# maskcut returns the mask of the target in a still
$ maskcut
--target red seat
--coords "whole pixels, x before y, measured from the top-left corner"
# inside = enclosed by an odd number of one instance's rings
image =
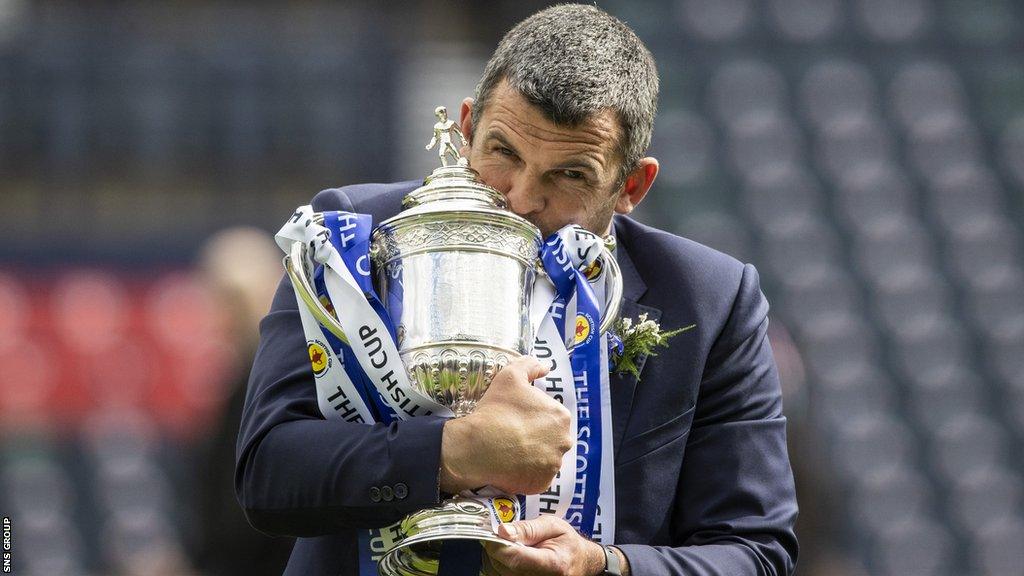
[[[27,287],[12,273],[0,269],[0,341],[17,339],[27,328],[32,314],[32,305]]]
[[[187,351],[203,347],[205,342],[222,339],[223,313],[205,287],[192,275],[186,272],[173,272],[165,275],[156,280],[145,295],[142,320],[148,330],[161,346],[170,350]]]
[[[54,397],[58,387],[62,370],[60,355],[55,353],[54,346],[25,334],[16,339],[0,340],[0,364],[3,368],[3,374],[0,378],[0,423],[15,428],[29,423],[48,422],[59,419],[61,410]]]
[[[57,335],[74,351],[84,353],[94,353],[107,349],[127,336],[131,305],[128,292],[121,279],[113,274],[96,270],[77,270],[62,274],[52,284],[50,309],[52,326]]]

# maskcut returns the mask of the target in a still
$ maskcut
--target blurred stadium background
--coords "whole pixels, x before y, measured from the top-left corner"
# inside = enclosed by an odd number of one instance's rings
[[[230,574],[209,555],[232,522],[211,516],[212,500],[230,509],[231,423],[251,352],[251,310],[264,311],[279,271],[263,274],[267,236],[245,230],[208,242],[221,229],[245,224],[270,232],[321,187],[423,177],[434,157],[422,151],[438,102],[456,110],[503,31],[545,4],[533,1],[461,2],[61,2],[0,0],[0,511],[14,520],[16,574]],[[773,342],[783,375],[801,509],[801,575],[1024,575],[1024,244],[1024,5],[1012,0],[617,0],[597,3],[632,26],[656,54],[663,84],[653,152],[664,169],[639,218],[757,264],[773,309]],[[248,269],[229,273],[224,254],[236,254]]]

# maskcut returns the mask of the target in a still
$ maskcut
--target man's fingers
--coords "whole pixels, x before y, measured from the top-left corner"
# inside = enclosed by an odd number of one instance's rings
[[[494,573],[501,575],[527,572],[532,573],[563,573],[567,566],[569,549],[565,547],[566,538],[560,538],[570,533],[575,535],[575,529],[563,519],[550,515],[542,515],[536,519],[502,524],[498,528],[498,534],[522,545],[504,545],[484,543]],[[532,547],[546,542],[542,547]]]
[[[550,370],[550,363],[540,361],[536,358],[532,356],[521,356],[511,361],[505,368],[525,378],[528,384],[548,374]]]
[[[503,565],[492,560],[493,552],[500,547],[508,547],[502,545],[491,543],[486,541],[482,543],[486,552],[483,556],[482,561],[481,571],[484,576],[505,576],[508,569]]]
[[[482,570],[485,576],[509,576],[515,573],[514,568],[521,565],[522,560],[519,555],[515,554],[511,549],[521,549],[526,547],[514,544],[501,544],[493,542],[484,541],[482,542],[485,552],[482,561]]]
[[[574,529],[565,521],[552,515],[542,515],[535,519],[499,524],[498,531],[499,535],[508,539],[528,546],[532,546],[538,543],[558,536]]]
[[[538,569],[546,567],[552,563],[553,550],[532,548],[527,546],[494,544],[485,542],[484,545],[486,553],[484,573],[502,576],[511,576],[519,573],[526,568]]]

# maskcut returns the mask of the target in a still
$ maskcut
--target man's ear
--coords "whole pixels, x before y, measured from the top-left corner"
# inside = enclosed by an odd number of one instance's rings
[[[462,102],[460,108],[460,128],[466,140],[472,143],[473,128],[472,123],[472,108],[475,100],[471,97],[466,97]],[[466,154],[462,154],[463,156],[467,156]]]
[[[659,163],[654,157],[646,157],[639,160],[637,167],[628,174],[615,206],[615,212],[622,214],[629,214],[644,198],[655,180],[659,170]]]

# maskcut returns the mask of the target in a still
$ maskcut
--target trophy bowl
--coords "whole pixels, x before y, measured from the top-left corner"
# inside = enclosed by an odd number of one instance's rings
[[[537,255],[541,246],[541,233],[533,224],[505,209],[503,196],[478,181],[473,170],[459,166],[436,169],[424,186],[407,195],[402,213],[381,223],[373,232],[370,252],[376,269],[376,287],[395,325],[400,355],[416,386],[439,403],[450,407],[458,417],[470,413],[494,375],[512,359],[529,351],[534,340],[529,320],[532,288],[537,276]]]

